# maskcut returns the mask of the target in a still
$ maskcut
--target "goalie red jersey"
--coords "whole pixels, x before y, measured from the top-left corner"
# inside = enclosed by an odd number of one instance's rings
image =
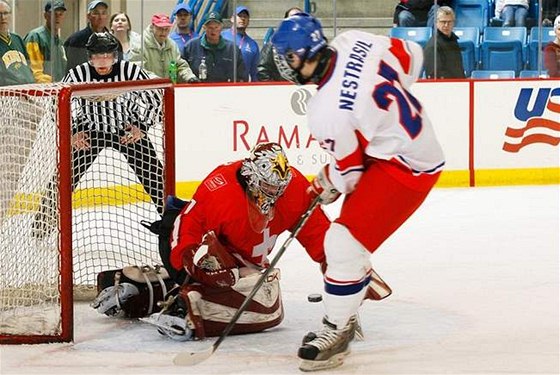
[[[263,214],[250,198],[245,189],[245,179],[241,174],[242,160],[232,163],[219,166],[201,183],[189,204],[177,218],[171,238],[171,265],[178,270],[183,267],[183,254],[187,248],[200,244],[205,234],[211,231],[215,232],[221,244],[231,252],[240,266],[254,265],[267,266],[267,256],[272,250],[279,235],[293,227],[311,203],[311,197],[306,191],[310,184],[302,174],[293,167],[291,169],[292,177],[284,192],[275,202],[268,214]],[[324,259],[323,241],[325,233],[330,223],[321,209],[316,209],[297,237],[313,260],[321,263]]]

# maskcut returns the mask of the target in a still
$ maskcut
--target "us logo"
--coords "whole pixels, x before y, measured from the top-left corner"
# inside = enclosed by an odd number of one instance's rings
[[[507,152],[516,153],[528,145],[541,143],[557,147],[560,142],[560,88],[540,88],[538,89],[526,88],[521,90],[515,107],[514,114],[515,118],[522,122],[524,126],[520,127],[507,127],[505,134],[509,139],[504,142],[502,149]]]

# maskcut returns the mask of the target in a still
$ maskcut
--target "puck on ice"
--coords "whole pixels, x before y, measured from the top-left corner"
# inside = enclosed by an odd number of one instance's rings
[[[309,302],[321,302],[322,300],[322,295],[317,293],[313,293],[315,294],[309,294],[307,298]]]

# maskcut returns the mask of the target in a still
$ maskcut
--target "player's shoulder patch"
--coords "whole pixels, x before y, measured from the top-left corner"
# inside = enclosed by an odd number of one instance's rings
[[[208,190],[213,191],[226,186],[228,184],[226,178],[220,173],[219,173],[204,181],[204,184]]]

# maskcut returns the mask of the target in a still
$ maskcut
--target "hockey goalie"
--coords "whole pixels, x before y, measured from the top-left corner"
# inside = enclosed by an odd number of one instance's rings
[[[164,267],[129,267],[98,274],[99,294],[91,305],[105,315],[138,318],[157,326],[160,333],[179,340],[197,339],[219,335],[247,296],[253,289],[263,270],[268,267],[268,254],[273,250],[278,236],[283,232],[292,228],[309,206],[313,197],[307,192],[311,184],[299,171],[290,166],[282,147],[275,143],[260,143],[252,149],[248,158],[219,166],[203,180],[190,201],[186,202],[174,197],[168,197],[162,219],[148,226],[159,235],[160,253]],[[277,326],[283,320],[283,308],[280,287],[280,272],[276,268],[268,277],[253,298],[252,302],[232,330],[232,334],[257,332]],[[323,211],[319,208],[314,210],[306,224],[296,237],[314,261],[320,263],[324,262],[323,240],[330,223]]]

